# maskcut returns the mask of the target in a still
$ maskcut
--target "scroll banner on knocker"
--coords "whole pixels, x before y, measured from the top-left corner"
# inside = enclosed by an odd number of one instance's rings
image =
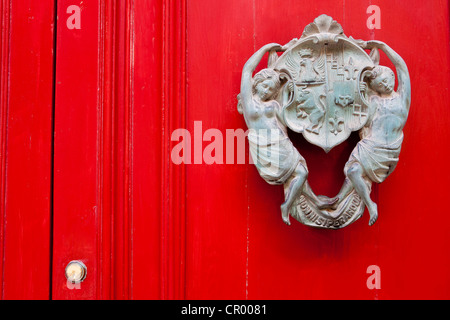
[[[274,43],[263,46],[247,61],[242,71],[241,91],[238,97],[238,111],[242,114],[249,129],[248,141],[253,162],[262,178],[270,184],[284,185],[285,201],[281,206],[282,220],[290,226],[290,216],[308,226],[330,229],[338,229],[349,225],[361,217],[367,206],[369,213],[369,225],[373,225],[378,218],[377,205],[370,198],[372,182],[382,183],[394,169],[398,161],[403,139],[403,130],[409,111],[411,90],[408,70],[404,60],[384,42],[356,40],[344,34],[341,25],[326,15],[321,15],[308,25],[299,39],[294,39],[284,46]],[[332,198],[314,193],[307,180],[308,168],[305,160],[289,139],[287,128],[304,136],[306,140],[327,152],[347,139],[353,131],[359,131],[361,139],[352,152],[344,168],[346,178],[340,192]],[[390,68],[379,65],[379,51],[384,52],[394,65],[398,76],[398,86],[395,92],[395,74]],[[268,67],[252,75],[266,53],[269,54]]]

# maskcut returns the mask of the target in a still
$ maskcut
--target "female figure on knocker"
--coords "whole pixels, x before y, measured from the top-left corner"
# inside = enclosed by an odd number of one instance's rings
[[[368,41],[361,44],[363,49],[381,49],[392,62],[396,68],[399,81],[397,91],[394,91],[395,81],[395,74],[389,67],[377,66],[372,70],[368,80],[370,109],[371,113],[367,124],[360,132],[361,139],[353,151],[344,169],[346,179],[342,188],[337,196],[342,201],[354,189],[366,204],[370,215],[369,225],[373,225],[378,217],[377,205],[370,199],[371,182],[382,183],[395,168],[398,161],[403,139],[403,128],[406,122],[410,106],[411,92],[409,75],[407,67],[403,59],[387,45],[379,41]]]
[[[307,181],[308,172],[305,159],[300,154],[289,139],[286,126],[283,124],[280,105],[275,99],[281,87],[280,73],[270,68],[263,69],[252,78],[253,72],[265,54],[270,51],[285,51],[279,44],[269,44],[264,46],[249,59],[243,69],[239,99],[238,110],[243,115],[249,130],[248,138],[250,147],[250,153],[260,175],[267,183],[276,185],[288,184],[285,202],[281,206],[282,218],[285,223],[290,225],[289,212],[296,198],[302,193],[313,201],[320,208],[330,206],[332,201],[325,197],[319,198],[313,193]]]

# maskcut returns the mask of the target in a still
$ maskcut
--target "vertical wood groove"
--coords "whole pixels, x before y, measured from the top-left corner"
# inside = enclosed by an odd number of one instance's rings
[[[127,161],[128,173],[128,180],[126,186],[126,199],[128,200],[127,207],[128,213],[129,227],[127,231],[127,235],[129,240],[128,249],[128,259],[129,263],[127,279],[129,286],[127,295],[131,300],[133,297],[133,258],[133,235],[132,230],[134,230],[133,219],[133,160],[133,152],[134,148],[133,133],[134,95],[134,62],[135,28],[135,11],[134,0],[130,0],[128,7],[128,12],[127,16],[129,20],[128,23],[129,28],[128,33],[129,37],[127,42],[129,47],[128,50],[129,54],[128,59],[128,67],[129,73],[127,78],[130,89],[128,95],[129,99],[128,103],[129,107],[128,114],[127,147],[128,153]]]
[[[133,145],[132,136],[133,88],[134,84],[133,73],[134,38],[133,33],[133,4],[131,0],[125,1],[108,0],[100,2],[99,35],[99,80],[98,117],[98,197],[99,216],[98,229],[98,256],[99,262],[98,275],[99,283],[96,294],[103,299],[131,299],[132,249],[132,203],[131,198],[132,153]]]
[[[111,276],[113,272],[111,265],[111,258],[107,256],[111,251],[111,247],[113,242],[111,237],[112,211],[111,201],[112,195],[110,190],[111,180],[111,172],[112,168],[111,161],[112,153],[111,146],[112,136],[111,129],[112,98],[114,91],[111,85],[114,78],[114,70],[112,66],[114,59],[114,53],[112,46],[114,42],[112,31],[114,27],[114,19],[112,19],[113,9],[111,6],[111,1],[99,1],[99,27],[98,35],[99,39],[98,52],[98,85],[99,87],[97,101],[97,124],[98,128],[97,139],[97,161],[99,162],[97,176],[97,189],[98,219],[97,224],[99,231],[97,234],[97,255],[98,263],[97,274],[98,284],[96,293],[98,298],[108,299],[112,296],[110,283],[107,275]]]
[[[53,31],[53,67],[52,74],[53,78],[52,85],[52,112],[51,135],[51,152],[50,156],[51,158],[50,187],[50,244],[49,249],[50,253],[49,270],[48,269],[50,282],[49,285],[49,300],[53,300],[53,278],[52,274],[53,258],[53,249],[54,243],[53,234],[54,226],[53,228],[54,206],[54,172],[55,164],[54,166],[55,136],[55,121],[56,99],[56,71],[57,59],[56,50],[57,46],[58,2],[57,0],[54,0],[53,17],[54,24]]]
[[[0,50],[1,58],[0,87],[0,135],[1,133],[0,142],[0,175],[0,232],[0,298],[4,300],[4,271],[5,249],[5,236],[6,194],[6,183],[7,133],[9,94],[9,90],[10,54],[10,28],[11,18],[10,14],[11,10],[11,1],[6,0],[2,0],[0,5],[1,15],[0,17],[1,21],[1,52]]]
[[[185,297],[185,225],[186,221],[185,192],[186,174],[184,165],[176,165],[172,163],[170,156],[171,134],[175,129],[186,126],[186,0],[180,0],[172,1],[166,0],[163,5],[163,84],[162,92],[163,106],[162,121],[163,125],[162,142],[162,207],[161,228],[162,232],[161,253],[161,299],[181,299]]]

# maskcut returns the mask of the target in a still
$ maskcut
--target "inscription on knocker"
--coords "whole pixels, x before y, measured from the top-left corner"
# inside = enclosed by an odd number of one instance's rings
[[[361,217],[367,206],[370,217],[368,225],[373,225],[378,217],[377,204],[370,199],[372,183],[381,183],[392,173],[398,161],[403,139],[403,130],[409,111],[411,90],[408,70],[404,61],[393,49],[383,42],[356,40],[345,35],[340,24],[327,15],[321,15],[305,28],[302,35],[285,45],[273,43],[264,46],[247,61],[243,68],[240,93],[238,97],[238,111],[242,114],[249,129],[248,140],[252,159],[261,177],[269,184],[284,185],[285,201],[281,206],[281,215],[284,222],[290,226],[290,216],[305,225],[330,229],[339,229],[352,223]],[[308,168],[305,160],[289,139],[287,128],[304,136],[307,141],[320,147],[327,152],[347,139],[353,131],[359,131],[360,139],[344,167],[345,180],[339,193],[333,197],[315,194],[307,181]],[[397,69],[398,85],[395,91],[395,74],[390,68],[379,65],[380,50],[384,53]],[[265,54],[269,55],[268,66],[254,75],[255,70]]]

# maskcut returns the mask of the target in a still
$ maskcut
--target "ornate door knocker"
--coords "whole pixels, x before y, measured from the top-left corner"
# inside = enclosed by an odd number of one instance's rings
[[[364,41],[345,36],[341,25],[326,15],[321,15],[305,28],[300,39],[294,39],[284,46],[274,43],[263,46],[246,63],[242,71],[241,91],[238,97],[238,110],[244,117],[249,130],[248,137],[251,156],[260,176],[270,184],[284,185],[285,201],[281,206],[282,220],[290,226],[290,215],[304,225],[330,229],[343,228],[360,218],[366,205],[370,214],[369,225],[373,225],[378,217],[377,204],[370,199],[372,182],[382,183],[396,167],[403,139],[403,129],[409,112],[411,91],[408,70],[404,60],[385,43],[378,41]],[[306,162],[287,136],[287,128],[302,134],[307,141],[322,148],[327,152],[347,139],[353,131],[359,131],[361,140],[357,144],[344,168],[345,180],[340,192],[333,198],[315,195],[307,181],[308,171]],[[398,88],[395,92],[395,74],[390,68],[379,65],[379,50],[383,51],[395,66],[398,78]],[[268,67],[260,71],[253,77],[254,72],[265,53],[269,53]],[[364,50],[371,50],[369,54]]]

